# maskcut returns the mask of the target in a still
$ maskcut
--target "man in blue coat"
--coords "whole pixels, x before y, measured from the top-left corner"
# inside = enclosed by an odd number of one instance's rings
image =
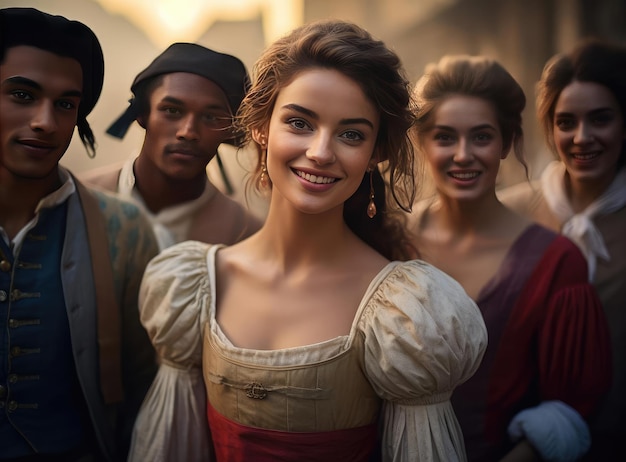
[[[159,250],[149,223],[135,206],[101,193],[90,192],[59,164],[76,129],[87,150],[94,153],[95,140],[86,118],[100,96],[104,73],[103,54],[95,34],[84,24],[29,8],[0,9],[0,461],[121,461],[125,458],[136,413],[156,371],[153,350],[139,320],[137,301],[139,286],[145,265]]]

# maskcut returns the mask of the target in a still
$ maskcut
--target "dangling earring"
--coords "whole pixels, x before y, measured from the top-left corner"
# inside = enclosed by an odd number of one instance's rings
[[[375,193],[374,195],[373,178],[373,169],[371,168],[369,169],[368,169],[370,176],[370,191],[369,198],[370,200],[367,209],[367,214],[370,219],[374,218],[377,212],[376,206],[374,201]]]
[[[266,152],[267,152],[264,146],[262,147],[263,151],[261,163],[261,172],[259,180],[259,184],[261,189],[267,189],[267,188],[269,184],[267,171],[266,160],[265,160],[267,155]]]
[[[267,169],[265,161],[262,161],[261,168],[261,173],[259,181],[260,187],[265,190],[268,186],[268,180]]]

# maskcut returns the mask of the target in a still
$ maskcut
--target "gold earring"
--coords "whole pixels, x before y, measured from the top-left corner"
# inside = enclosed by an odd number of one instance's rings
[[[261,174],[259,179],[259,183],[261,188],[266,189],[268,186],[268,180],[267,169],[265,161],[262,161],[261,168]]]
[[[373,178],[373,169],[371,168],[367,170],[369,170],[370,178],[370,191],[369,198],[370,200],[367,209],[367,214],[370,219],[374,218],[377,212],[376,206],[374,201],[375,193],[374,195]]]
[[[262,147],[263,153],[262,151],[261,166],[261,173],[259,179],[259,185],[261,189],[265,189],[268,187],[269,183],[266,163],[267,153],[265,146],[264,144]]]

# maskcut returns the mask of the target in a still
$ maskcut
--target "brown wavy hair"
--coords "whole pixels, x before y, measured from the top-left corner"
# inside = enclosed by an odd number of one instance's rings
[[[358,83],[366,96],[378,108],[380,115],[380,126],[375,145],[379,160],[384,162],[383,174],[377,169],[373,172],[376,204],[378,213],[371,221],[365,214],[369,200],[369,174],[365,173],[361,186],[344,205],[344,219],[351,230],[367,243],[389,259],[406,259],[409,255],[406,250],[409,241],[404,234],[404,228],[399,221],[400,214],[390,209],[410,211],[416,192],[413,170],[414,154],[408,132],[414,121],[414,116],[410,85],[398,56],[381,41],[373,38],[367,31],[352,23],[338,20],[325,20],[306,24],[276,41],[265,50],[255,64],[252,73],[252,86],[241,104],[236,122],[245,135],[244,144],[254,144],[260,158],[251,181],[256,187],[261,167],[262,148],[251,138],[253,133],[267,128],[279,91],[293,81],[298,74],[309,69],[320,68],[337,70]],[[391,198],[386,197],[386,190],[391,191]]]

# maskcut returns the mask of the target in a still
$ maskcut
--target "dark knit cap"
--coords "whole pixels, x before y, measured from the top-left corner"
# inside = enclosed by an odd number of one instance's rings
[[[244,65],[239,59],[233,56],[217,52],[200,45],[192,43],[173,43],[164,52],[154,59],[150,65],[136,76],[131,86],[131,91],[135,94],[139,85],[155,77],[165,74],[181,72],[194,74],[204,77],[218,85],[224,91],[232,111],[235,115],[241,103],[249,86],[249,78]],[[135,100],[133,97],[127,110],[108,128],[107,133],[122,139],[130,125],[139,115]]]
[[[83,83],[82,96],[78,111],[78,119],[77,124],[81,138],[85,142],[85,137],[90,138],[93,145],[93,135],[85,117],[91,112],[99,98],[102,89],[104,76],[104,62],[103,53],[99,42],[93,31],[81,22],[70,20],[62,16],[48,14],[33,8],[5,8],[0,10],[0,63],[4,60],[7,49],[22,45],[35,47],[62,56],[72,58],[78,61],[82,69],[83,75]]]

